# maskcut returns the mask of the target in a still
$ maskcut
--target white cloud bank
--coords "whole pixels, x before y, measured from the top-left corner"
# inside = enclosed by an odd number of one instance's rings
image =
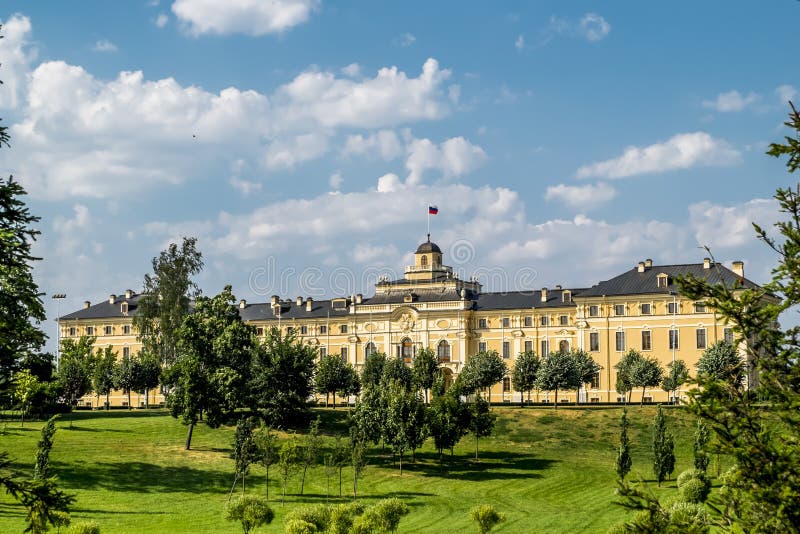
[[[595,185],[573,186],[562,184],[548,187],[545,194],[545,199],[549,201],[554,200],[559,201],[573,208],[581,210],[590,210],[606,203],[616,197],[616,190],[611,186],[602,182]]]
[[[227,34],[240,33],[253,36],[284,32],[300,24],[305,23],[319,6],[319,0],[177,0],[172,5],[172,11],[190,34],[197,36],[204,34]]]
[[[739,112],[750,106],[758,101],[758,95],[752,92],[745,95],[736,90],[721,93],[713,100],[707,100],[703,102],[703,106],[707,108],[713,109],[719,112]]]

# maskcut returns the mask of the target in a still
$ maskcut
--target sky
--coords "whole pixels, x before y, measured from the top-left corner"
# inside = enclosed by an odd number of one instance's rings
[[[2,3],[0,53],[0,116],[11,131],[11,147],[0,150],[0,172],[13,175],[28,189],[31,212],[41,217],[35,272],[50,318],[130,289],[139,290],[153,258],[172,241],[195,235],[206,264],[197,281],[207,295],[231,283],[237,297],[261,303],[274,294],[320,298],[358,293],[370,295],[377,276],[400,277],[426,233],[428,204],[440,209],[430,220],[431,237],[445,253],[445,261],[464,277],[476,276],[490,290],[591,286],[651,257],[655,264],[700,262],[709,248],[719,262],[744,261],[746,277],[764,283],[777,258],[753,237],[751,220],[768,227],[779,218],[772,192],[793,183],[782,162],[764,155],[768,144],[783,139],[789,99],[800,100],[800,77],[787,61],[796,49],[800,1],[773,0],[768,7],[750,1],[664,2],[462,2],[283,0],[39,1],[9,1]],[[68,297],[56,303],[49,295],[64,292]],[[55,324],[45,325],[53,346]]]

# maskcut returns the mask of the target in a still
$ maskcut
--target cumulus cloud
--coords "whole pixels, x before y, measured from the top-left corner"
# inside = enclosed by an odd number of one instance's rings
[[[752,223],[755,222],[763,228],[768,229],[780,218],[779,207],[774,199],[754,199],[743,203],[727,206],[715,204],[707,201],[689,205],[690,223],[697,242],[714,250],[741,246],[756,239]]]
[[[570,207],[582,210],[587,210],[598,207],[612,200],[616,195],[615,189],[611,186],[602,182],[594,185],[572,186],[561,184],[547,187],[545,199],[549,201],[554,200],[560,201]]]
[[[789,101],[795,99],[798,94],[797,89],[791,85],[785,84],[776,88],[775,92],[778,97],[781,104],[785,104]]]
[[[154,21],[155,25],[159,28],[164,28],[167,24],[169,20],[168,16],[164,13],[160,13],[156,18]]]
[[[607,36],[611,30],[611,25],[601,16],[595,13],[587,13],[580,19],[579,24],[580,32],[583,37],[589,41],[594,42],[601,40]]]
[[[365,136],[360,134],[353,135],[349,135],[346,140],[342,153],[345,156],[357,155],[362,156],[379,155],[384,161],[389,161],[400,157],[404,152],[404,146],[399,136],[393,130],[381,130]]]
[[[263,188],[261,183],[245,180],[237,176],[231,176],[229,179],[229,184],[243,196],[248,196],[261,190]]]
[[[26,78],[31,62],[35,59],[36,55],[29,42],[32,29],[30,18],[16,14],[2,22],[3,39],[0,39],[0,58],[2,58],[2,71],[3,89],[0,93],[0,108],[15,108],[24,98],[26,83]]]
[[[254,36],[283,32],[307,21],[311,15],[319,6],[318,0],[228,0],[221,2],[214,0],[176,0],[172,5],[172,11],[190,34],[197,36],[203,34],[228,34],[239,33]]]
[[[403,33],[399,39],[399,43],[401,47],[407,47],[412,45],[416,41],[416,37],[410,33]]]
[[[586,40],[590,42],[597,42],[605,38],[611,32],[611,26],[604,17],[598,14],[589,12],[585,14],[578,20],[562,18],[554,15],[550,17],[547,25],[542,31],[542,35],[539,46],[544,46],[556,38],[563,36]]]
[[[264,159],[264,163],[267,169],[273,170],[280,169],[290,169],[299,163],[318,158],[327,152],[328,144],[328,136],[324,133],[311,132],[277,140],[268,147]]]
[[[487,158],[486,154],[480,146],[471,143],[462,137],[455,137],[445,141],[438,146],[428,139],[414,139],[408,146],[408,157],[406,161],[406,167],[409,172],[407,183],[414,184],[421,182],[425,172],[429,170],[439,171],[445,178],[456,177],[470,172],[481,165]]]
[[[98,52],[114,52],[118,51],[118,47],[112,42],[106,39],[102,39],[98,41],[97,40],[92,49]]]
[[[355,77],[360,76],[361,72],[361,66],[357,63],[351,63],[341,69],[341,72],[345,75],[351,77]]]
[[[612,179],[628,177],[634,175],[656,173],[695,167],[726,166],[741,163],[741,154],[724,140],[715,138],[704,132],[689,133],[677,134],[665,142],[653,144],[645,147],[628,147],[620,157],[580,167],[577,172],[577,178],[602,177]]]
[[[337,191],[340,189],[343,183],[343,178],[340,172],[338,171],[330,175],[329,180],[329,185],[333,191]]]
[[[702,105],[707,108],[715,110],[719,112],[737,112],[741,111],[758,101],[758,95],[752,92],[746,95],[741,94],[738,90],[733,90],[727,92],[721,93],[713,100],[707,100],[703,101]]]

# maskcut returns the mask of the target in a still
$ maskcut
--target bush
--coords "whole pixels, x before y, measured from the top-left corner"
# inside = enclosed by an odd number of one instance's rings
[[[66,529],[65,534],[100,534],[100,529],[99,525],[95,522],[87,522],[75,523],[71,525]]]
[[[356,502],[355,503],[341,504],[332,508],[330,515],[329,528],[329,534],[349,534],[353,525],[355,518],[363,514],[365,509],[363,504]]]
[[[320,532],[324,532],[317,529],[314,524],[297,517],[285,520],[284,533],[287,534],[314,534]]]
[[[392,498],[382,500],[376,504],[365,509],[364,513],[353,521],[353,525],[350,531],[353,534],[363,534],[386,533],[395,532],[402,516],[409,513],[409,508],[405,503],[396,498]]]
[[[503,513],[497,512],[493,506],[488,504],[485,504],[474,507],[470,512],[471,520],[478,524],[479,531],[481,534],[485,534],[489,532],[499,523],[505,521],[505,517]]]
[[[229,521],[239,521],[245,534],[249,533],[251,529],[256,528],[262,525],[271,523],[274,518],[274,511],[269,507],[268,502],[264,497],[249,495],[243,495],[229,502],[225,508],[225,519]]]
[[[710,489],[709,485],[701,480],[695,478],[684,483],[679,489],[680,497],[687,503],[702,503],[707,499]]]
[[[326,532],[329,528],[331,513],[331,507],[324,505],[314,505],[295,509],[286,514],[285,521],[287,525],[291,521],[296,519],[311,524],[318,532]]]
[[[702,505],[686,502],[676,502],[671,506],[669,511],[670,517],[670,525],[678,527],[686,526],[699,527],[708,527],[710,524],[708,514]]]
[[[708,477],[705,471],[697,469],[690,469],[683,472],[678,476],[677,481],[677,485],[679,488],[687,482],[692,479],[698,479],[708,483]]]

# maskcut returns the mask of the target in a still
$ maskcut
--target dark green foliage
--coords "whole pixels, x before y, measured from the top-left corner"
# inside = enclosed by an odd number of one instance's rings
[[[617,504],[629,509],[639,511],[632,520],[616,525],[609,530],[609,534],[620,534],[624,533],[639,534],[663,533],[686,534],[704,534],[710,531],[711,522],[705,510],[700,506],[691,503],[677,502],[667,507],[661,504],[657,498],[649,491],[636,487],[632,487],[620,480],[618,484],[617,494],[623,499]]]
[[[242,492],[244,495],[246,489],[245,482],[251,464],[256,462],[261,456],[257,444],[255,440],[254,431],[257,425],[257,420],[252,417],[241,417],[237,423],[234,435],[233,448],[231,456],[234,460],[235,476],[234,483],[231,489],[232,492],[238,479],[241,478],[242,482]]]
[[[310,408],[308,400],[313,391],[315,364],[317,353],[316,349],[300,340],[292,333],[284,335],[276,328],[271,328],[263,343],[256,347],[255,354],[252,365],[252,375],[248,389],[250,393],[249,401],[251,408],[258,412],[270,426],[277,428],[306,428],[310,420]]]
[[[689,372],[684,360],[679,359],[667,364],[668,372],[662,381],[662,389],[669,394],[677,397],[677,392],[689,379]]]
[[[53,444],[53,438],[56,430],[55,426],[55,422],[59,415],[57,415],[50,418],[42,428],[41,433],[41,437],[37,445],[36,461],[33,473],[33,479],[38,480],[46,479],[50,477],[50,468],[49,457]]]
[[[380,387],[369,386],[364,389],[358,401],[352,414],[352,421],[359,431],[365,440],[378,444],[382,438],[386,422],[387,400],[385,393],[385,389]]]
[[[460,374],[462,381],[464,394],[470,394],[480,390],[487,390],[487,398],[489,388],[493,385],[501,381],[507,374],[507,368],[499,354],[495,351],[486,351],[484,352],[479,352],[470,358]]]
[[[136,368],[137,362],[129,355],[125,355],[115,366],[113,376],[113,381],[114,387],[121,390],[127,395],[128,401],[128,409],[132,409],[131,402],[131,392],[134,386],[137,372]]]
[[[581,370],[576,359],[570,352],[552,352],[542,360],[537,376],[537,388],[546,391],[553,391],[555,394],[554,406],[557,410],[558,404],[558,394],[559,390],[573,390],[577,389],[581,386],[582,382]]]
[[[706,448],[710,438],[710,433],[706,424],[702,419],[698,419],[693,447],[694,457],[694,468],[704,472],[708,470],[709,458]]]
[[[352,534],[387,534],[395,532],[403,516],[409,514],[409,509],[407,505],[399,499],[395,498],[389,498],[378,502],[374,505],[367,507],[362,514],[355,519],[351,531]]]
[[[617,375],[616,390],[621,395],[627,395],[628,404],[634,387],[633,380],[633,373],[643,359],[642,354],[631,348],[620,360],[614,367],[617,369]]]
[[[512,375],[512,385],[516,391],[521,393],[528,392],[528,401],[530,401],[531,392],[536,386],[537,373],[541,363],[540,358],[532,351],[527,351],[519,354],[515,363]]]
[[[378,386],[383,375],[383,371],[387,360],[387,354],[375,351],[365,358],[364,365],[362,370],[361,379],[362,386],[366,388],[370,386]]]
[[[392,447],[393,452],[399,456],[400,475],[402,475],[402,465],[404,453],[408,450],[416,450],[422,443],[427,435],[425,426],[424,405],[416,393],[406,389],[402,383],[389,383],[389,389],[387,393],[386,412],[386,418],[383,429],[383,441]]]
[[[497,512],[493,505],[485,504],[474,507],[470,511],[470,517],[476,524],[480,533],[485,534],[489,532],[498,524],[505,521],[505,517],[503,513]]]
[[[674,450],[674,442],[672,434],[667,428],[666,418],[660,405],[659,404],[653,427],[653,443],[652,447],[653,457],[653,470],[659,486],[663,480],[667,479],[674,470],[675,461]]]
[[[746,374],[746,364],[738,353],[736,347],[724,341],[719,341],[706,349],[698,361],[697,368],[698,375],[705,381],[722,381],[728,383],[737,388],[743,385]]]
[[[91,390],[91,378],[94,366],[93,346],[95,341],[94,337],[81,336],[78,340],[66,339],[62,341],[60,363],[56,380],[62,396],[70,406],[74,406],[79,398]]]
[[[364,513],[365,506],[357,501],[352,503],[342,504],[332,507],[330,517],[329,530],[329,534],[349,534],[355,518]]]
[[[470,418],[469,408],[460,399],[458,395],[453,393],[454,388],[443,395],[434,397],[427,412],[427,426],[441,459],[443,450],[452,450],[457,443],[468,433]]]
[[[627,416],[627,409],[623,409],[620,424],[620,442],[618,447],[615,465],[616,472],[620,480],[623,480],[630,471],[632,464],[632,460],[630,452],[630,442],[628,436],[628,432],[630,425]]]
[[[117,353],[113,351],[111,347],[108,346],[98,351],[92,375],[92,387],[95,393],[98,397],[102,395],[106,396],[105,405],[107,410],[109,407],[109,395],[115,384],[115,373],[117,358]]]
[[[478,396],[469,408],[470,417],[469,418],[469,429],[475,438],[475,459],[478,460],[478,452],[479,438],[490,436],[495,427],[497,415],[491,413],[489,402]]]
[[[137,312],[133,318],[133,324],[141,340],[143,352],[154,355],[159,362],[169,366],[177,361],[179,353],[179,330],[190,310],[190,303],[200,295],[200,291],[191,279],[203,269],[202,255],[196,248],[196,238],[184,237],[181,246],[171,242],[168,248],[152,259],[153,274],[145,274],[144,280],[143,295],[138,301]]]
[[[225,510],[225,519],[229,521],[238,521],[241,525],[244,534],[248,534],[253,529],[263,525],[271,523],[274,518],[274,513],[264,498],[251,495],[243,495],[227,503]]]
[[[642,397],[641,404],[643,405],[646,389],[656,387],[661,384],[663,377],[663,370],[657,358],[653,357],[641,357],[630,370],[631,387],[642,387]]]
[[[366,467],[367,463],[367,446],[366,441],[363,436],[359,434],[357,427],[351,427],[349,444],[350,450],[350,463],[353,473],[353,498],[357,499],[358,480]]]
[[[286,514],[285,518],[286,528],[285,532],[301,532],[304,530],[296,530],[304,523],[311,525],[313,529],[311,532],[318,532],[322,533],[328,531],[331,520],[331,507],[321,504],[306,506],[293,509]],[[290,523],[295,523],[296,525],[292,531],[289,527]]]
[[[393,384],[399,385],[409,392],[412,388],[412,376],[411,369],[404,362],[401,358],[396,357],[392,358],[388,358],[384,366],[381,382],[381,387],[386,388]]]
[[[440,372],[437,356],[432,349],[424,348],[417,352],[414,358],[413,363],[412,378],[415,388],[423,390],[425,397],[425,404],[429,402],[428,392],[433,386],[436,379]]]
[[[711,483],[704,470],[692,469],[682,472],[677,479],[677,485],[679,489],[679,493],[683,501],[696,504],[705,502],[711,490]]]
[[[134,371],[133,390],[144,395],[146,408],[149,408],[149,392],[158,386],[162,367],[156,355],[141,351],[134,358]]]
[[[343,361],[341,357],[337,355],[328,355],[320,361],[315,374],[315,378],[316,392],[326,394],[326,407],[328,403],[328,395],[332,393],[334,398],[334,410],[337,392],[343,395],[348,395],[351,393],[358,393],[360,389],[360,382],[357,374],[352,365]]]

